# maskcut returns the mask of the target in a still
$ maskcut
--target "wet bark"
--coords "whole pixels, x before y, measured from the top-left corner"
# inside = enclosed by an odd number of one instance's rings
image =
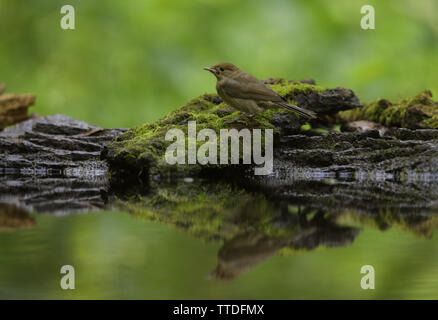
[[[56,115],[48,117],[42,117],[25,121],[6,129],[0,133],[0,172],[15,173],[23,173],[30,172],[35,175],[54,174],[68,176],[85,176],[90,171],[107,170],[106,162],[100,159],[100,154],[104,147],[116,137],[126,130],[122,129],[103,129],[63,115]]]
[[[394,226],[421,237],[431,237],[438,224],[436,213],[438,206],[438,129],[423,129],[389,128],[368,120],[342,123],[343,132],[332,130],[339,111],[355,108],[362,105],[351,90],[337,88],[316,92],[294,94],[293,99],[302,107],[318,111],[320,118],[312,122],[312,128],[328,128],[327,132],[302,129],[300,120],[286,113],[275,114],[270,122],[279,130],[274,146],[274,172],[266,176],[255,176],[252,165],[205,167],[197,165],[196,170],[177,171],[187,179],[179,179],[173,176],[150,176],[150,162],[131,161],[132,155],[126,152],[113,153],[108,146],[127,129],[105,129],[61,115],[29,119],[0,132],[0,231],[35,227],[36,221],[29,212],[64,214],[86,211],[96,211],[112,207],[125,211],[140,219],[151,219],[170,224],[206,241],[222,241],[217,257],[217,266],[211,273],[212,277],[223,280],[235,278],[275,254],[315,249],[320,246],[337,247],[350,245],[362,230],[356,226],[346,226],[338,221],[348,221],[385,230]],[[23,114],[32,97],[6,98],[7,106],[16,105],[14,116],[7,124],[27,118]],[[187,111],[175,120],[184,125],[190,117]],[[158,151],[161,145],[158,140],[153,140],[150,145]],[[210,97],[215,105],[221,104],[219,97]],[[230,115],[230,110],[220,109],[224,116]]]

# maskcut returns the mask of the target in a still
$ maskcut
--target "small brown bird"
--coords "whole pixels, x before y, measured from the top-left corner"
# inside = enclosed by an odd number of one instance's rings
[[[269,108],[283,107],[309,119],[316,118],[316,114],[312,111],[289,104],[286,99],[282,97],[262,82],[253,76],[241,70],[231,63],[223,62],[210,67],[205,67],[204,70],[207,70],[214,74],[217,79],[216,89],[218,94],[227,104],[236,109],[251,115],[261,112]]]

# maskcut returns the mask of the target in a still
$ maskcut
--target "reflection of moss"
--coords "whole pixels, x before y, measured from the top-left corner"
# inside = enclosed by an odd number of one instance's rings
[[[6,204],[0,203],[0,231],[8,231],[20,228],[29,228],[34,227],[36,223],[34,218],[29,217],[29,213],[26,210],[19,208],[12,204]]]
[[[308,249],[304,248],[299,248],[299,249],[289,246],[284,246],[286,247],[282,247],[277,253],[277,255],[282,256],[286,256],[297,255],[309,251]]]
[[[386,126],[413,128],[438,128],[438,104],[432,100],[432,93],[429,91],[424,91],[410,98],[400,100],[396,103],[392,103],[385,99],[380,99],[367,105],[362,108],[358,108],[351,110],[340,112],[341,118],[346,121],[367,120],[380,123]]]
[[[152,168],[160,171],[177,170],[193,170],[200,169],[195,166],[187,166],[183,168],[176,166],[167,166],[164,156],[166,149],[172,142],[164,139],[166,132],[170,129],[180,129],[187,135],[187,121],[196,121],[196,131],[206,128],[214,129],[218,137],[218,148],[220,129],[229,129],[234,128],[239,130],[243,128],[273,129],[275,135],[280,132],[270,123],[273,119],[275,114],[289,112],[284,109],[270,109],[258,114],[252,118],[231,108],[221,101],[217,95],[211,94],[205,94],[192,100],[185,105],[169,114],[165,117],[152,123],[148,123],[132,128],[113,142],[108,148],[106,157],[113,163],[121,163],[136,168]],[[323,90],[324,88],[308,84],[299,84],[283,81],[271,86],[281,94],[290,99],[297,93],[308,93]],[[205,142],[197,142],[198,147]],[[297,117],[294,113],[290,113],[293,117]]]
[[[398,208],[381,208],[377,214],[369,215],[362,215],[355,212],[347,211],[339,215],[337,221],[342,224],[351,224],[368,225],[383,231],[393,227],[396,227],[420,237],[426,238],[430,238],[433,232],[438,226],[438,215],[430,215],[428,216],[412,214],[402,214]]]
[[[189,183],[180,181],[171,185],[162,185],[146,196],[135,195],[127,200],[119,200],[118,204],[121,209],[129,212],[136,217],[161,221],[183,229],[194,236],[207,240],[212,239],[227,239],[243,231],[257,232],[274,237],[280,237],[292,232],[295,228],[275,228],[272,222],[278,211],[261,195],[254,195],[224,183],[211,184]]]

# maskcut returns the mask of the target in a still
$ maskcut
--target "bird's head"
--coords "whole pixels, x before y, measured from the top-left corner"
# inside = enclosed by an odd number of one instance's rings
[[[234,65],[230,63],[224,62],[215,65],[211,67],[206,67],[202,69],[209,71],[216,76],[217,79],[220,80],[224,78],[230,77],[236,72],[240,70]]]

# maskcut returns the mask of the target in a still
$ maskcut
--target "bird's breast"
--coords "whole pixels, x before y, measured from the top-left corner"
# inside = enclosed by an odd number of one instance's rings
[[[221,81],[218,81],[216,87],[217,92],[220,97],[221,97],[224,102],[232,106],[233,102],[233,99],[227,94],[222,85]]]

